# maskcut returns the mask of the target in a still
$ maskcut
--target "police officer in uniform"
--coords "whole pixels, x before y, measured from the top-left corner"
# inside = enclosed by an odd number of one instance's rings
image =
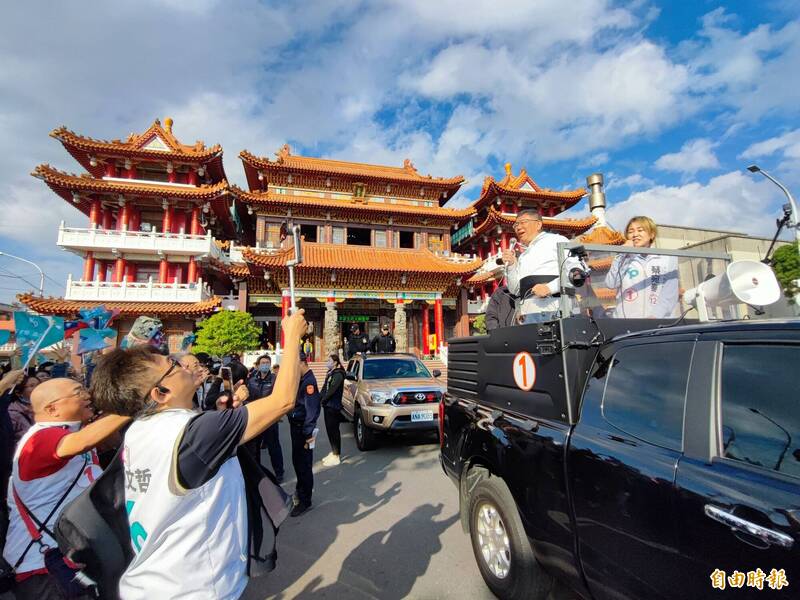
[[[310,508],[313,488],[313,453],[314,431],[321,409],[320,396],[316,379],[309,367],[306,355],[300,352],[301,376],[294,409],[288,414],[292,446],[292,460],[297,479],[296,488],[296,494],[298,502],[291,513],[292,517],[298,517]]]
[[[358,353],[366,353],[369,348],[369,338],[367,334],[361,332],[358,324],[354,323],[351,327],[351,333],[348,337],[348,354],[347,358],[348,360]]]
[[[396,342],[394,337],[390,331],[390,327],[388,323],[384,323],[381,328],[381,333],[374,337],[370,345],[370,349],[372,353],[394,353],[396,349]]]

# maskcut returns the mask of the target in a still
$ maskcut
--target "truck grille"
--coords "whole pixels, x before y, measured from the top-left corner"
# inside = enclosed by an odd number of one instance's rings
[[[392,404],[398,406],[418,404],[438,403],[442,394],[438,391],[431,391],[409,391],[397,393],[392,401]]]

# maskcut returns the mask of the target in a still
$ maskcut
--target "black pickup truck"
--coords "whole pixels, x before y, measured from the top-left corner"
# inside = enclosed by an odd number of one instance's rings
[[[548,594],[597,599],[696,599],[715,595],[800,597],[800,323],[796,320],[690,324],[665,328],[667,321],[595,319],[577,316],[546,323],[496,329],[488,335],[449,340],[448,389],[440,408],[441,460],[444,470],[458,486],[462,525],[470,535],[478,566],[489,588],[500,598],[547,598]]]

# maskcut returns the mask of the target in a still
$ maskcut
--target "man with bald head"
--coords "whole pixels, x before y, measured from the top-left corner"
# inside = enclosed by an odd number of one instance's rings
[[[8,534],[3,556],[15,568],[17,581],[15,594],[18,599],[61,599],[62,595],[55,582],[45,570],[43,547],[57,548],[57,543],[40,524],[51,530],[62,509],[92,483],[101,472],[94,448],[97,444],[129,421],[128,417],[110,415],[88,424],[94,414],[89,394],[82,384],[72,379],[56,378],[42,383],[32,392],[31,401],[35,423],[21,438],[15,450],[12,473],[7,498],[10,518]],[[41,542],[34,542],[29,526],[41,532]]]

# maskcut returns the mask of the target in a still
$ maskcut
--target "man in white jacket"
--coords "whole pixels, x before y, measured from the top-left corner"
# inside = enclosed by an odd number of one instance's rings
[[[514,230],[524,250],[517,256],[515,249],[504,250],[502,255],[509,292],[521,299],[519,310],[523,323],[540,322],[550,320],[556,317],[559,306],[559,266],[557,244],[570,241],[562,235],[542,231],[542,218],[537,210],[527,209],[519,213],[514,224]]]

